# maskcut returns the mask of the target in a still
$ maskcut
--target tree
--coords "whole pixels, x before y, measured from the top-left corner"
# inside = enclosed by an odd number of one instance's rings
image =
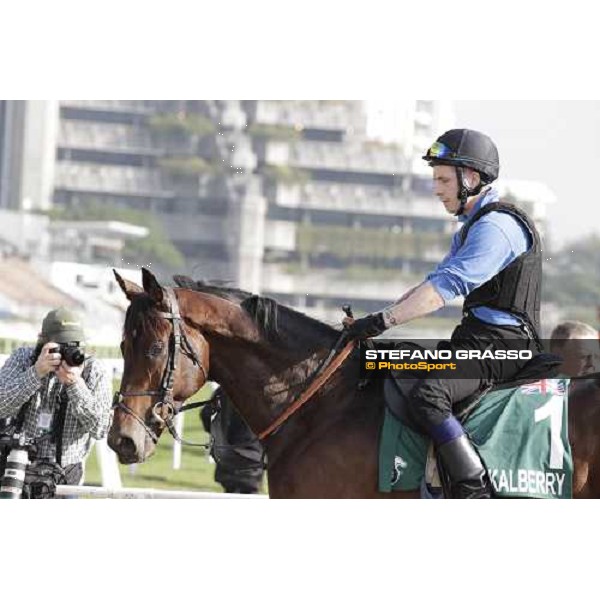
[[[187,114],[183,113],[164,113],[153,115],[148,119],[148,124],[151,130],[160,133],[180,133],[188,135],[195,135],[201,137],[216,133],[217,128],[210,118],[198,114],[192,113]]]
[[[545,302],[549,302],[562,306],[571,306],[575,309],[588,308],[595,308],[600,305],[600,236],[594,234],[583,239],[568,245],[559,253],[544,257],[544,274],[542,295]]]
[[[165,267],[178,268],[184,265],[184,258],[168,238],[162,225],[154,215],[138,210],[127,208],[108,206],[97,201],[92,201],[85,204],[66,209],[62,208],[53,208],[47,213],[52,220],[93,221],[120,221],[148,228],[149,232],[146,237],[139,239],[126,240],[123,252],[123,259],[129,263],[140,264],[157,263]]]

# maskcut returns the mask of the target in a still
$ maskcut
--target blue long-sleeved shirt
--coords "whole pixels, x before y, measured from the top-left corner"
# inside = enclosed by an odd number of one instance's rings
[[[460,247],[460,230],[453,236],[450,251],[434,271],[426,277],[446,302],[460,296],[466,296],[472,291],[489,280],[532,246],[531,236],[526,227],[519,219],[507,213],[492,212],[479,219],[470,229],[464,244]],[[507,312],[485,307],[477,307],[471,311],[474,316],[487,323],[498,325],[520,325],[520,320]],[[499,200],[498,192],[491,187],[475,204],[469,214],[457,218],[465,224],[476,214],[478,210],[488,204]]]

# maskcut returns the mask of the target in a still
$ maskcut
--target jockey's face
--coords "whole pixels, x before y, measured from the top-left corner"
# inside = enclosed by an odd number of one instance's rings
[[[455,214],[459,208],[458,191],[458,184],[455,167],[447,165],[435,165],[433,168],[433,179],[434,193],[443,204],[446,211],[450,214]]]
[[[433,175],[434,193],[440,200],[449,214],[454,214],[458,211],[460,204],[458,197],[459,191],[456,168],[449,165],[435,165],[433,168]],[[479,174],[468,168],[464,168],[463,172],[469,187],[475,187],[479,181]],[[467,202],[467,211],[470,208]]]

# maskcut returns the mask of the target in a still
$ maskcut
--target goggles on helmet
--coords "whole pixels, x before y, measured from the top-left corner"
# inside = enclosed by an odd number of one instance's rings
[[[444,144],[440,142],[436,141],[432,145],[427,152],[426,159],[435,159],[452,158],[456,156],[456,155],[449,147]]]

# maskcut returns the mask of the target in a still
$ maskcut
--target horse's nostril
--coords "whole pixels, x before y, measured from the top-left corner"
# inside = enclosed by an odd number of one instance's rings
[[[120,437],[119,441],[115,450],[120,457],[124,459],[132,460],[136,458],[136,447],[134,441],[129,437]]]

